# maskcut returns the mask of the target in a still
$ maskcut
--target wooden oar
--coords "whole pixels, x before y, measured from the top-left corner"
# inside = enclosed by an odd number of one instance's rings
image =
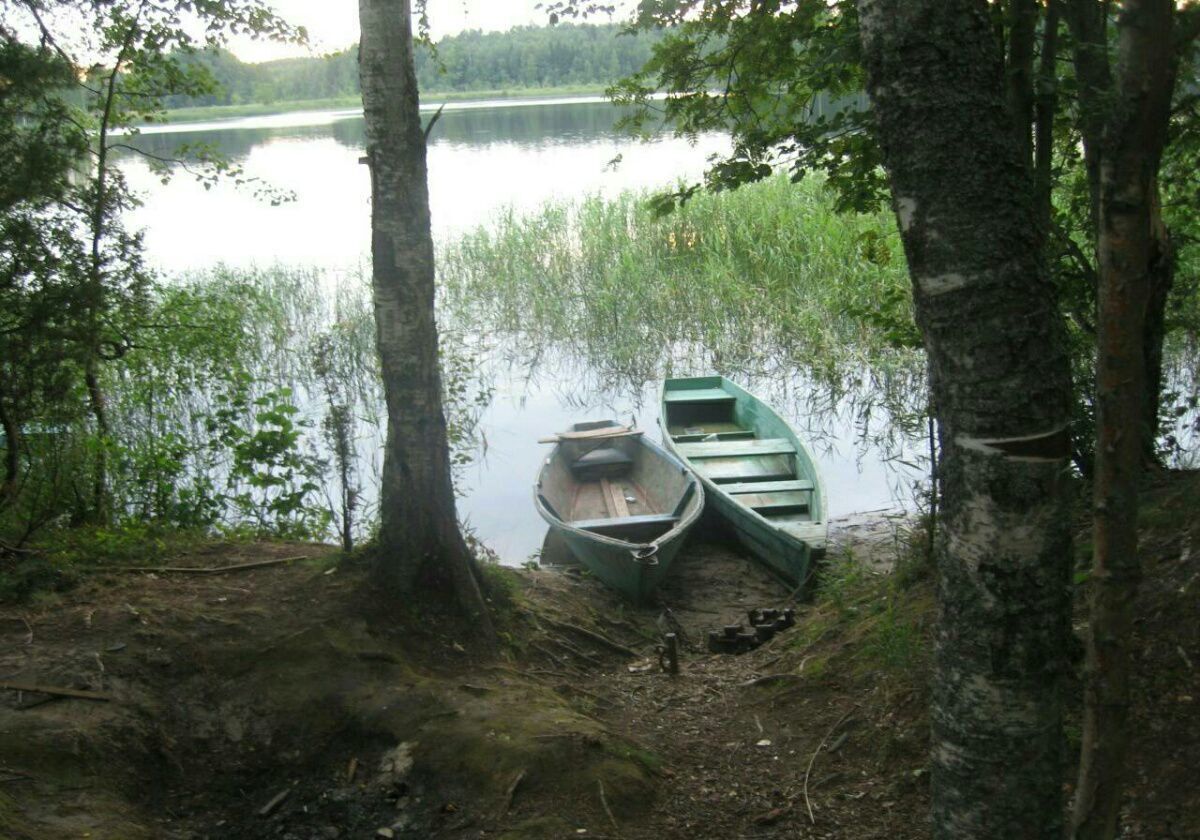
[[[539,439],[538,443],[555,443],[570,440],[585,440],[600,439],[643,435],[642,430],[634,429],[627,427],[606,427],[602,428],[577,432],[561,432],[551,436]]]

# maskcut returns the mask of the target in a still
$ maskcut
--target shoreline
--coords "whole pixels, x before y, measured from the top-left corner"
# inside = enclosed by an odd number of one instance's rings
[[[357,96],[338,97],[271,103],[249,103],[234,105],[197,106],[166,110],[163,118],[144,125],[176,124],[258,116],[270,116],[302,111],[316,111],[361,108],[361,99]],[[434,109],[444,104],[463,102],[482,102],[492,100],[533,100],[551,97],[562,98],[597,96],[603,95],[608,86],[590,85],[577,85],[540,88],[498,89],[490,90],[429,92],[421,105],[422,110]]]

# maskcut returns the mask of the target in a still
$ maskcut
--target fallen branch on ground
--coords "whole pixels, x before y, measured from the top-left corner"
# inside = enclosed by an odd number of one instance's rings
[[[802,675],[790,673],[777,673],[766,675],[749,680],[740,684],[742,688],[771,684],[771,683],[803,679]]]
[[[268,817],[288,798],[292,791],[291,787],[282,790],[273,797],[257,811],[258,816],[263,817]]]
[[[632,658],[638,658],[640,654],[625,646],[599,633],[570,623],[557,621],[546,616],[540,617],[547,623],[561,630],[573,632],[613,651]]]
[[[22,692],[28,692],[104,702],[111,702],[115,700],[112,695],[100,692],[34,684],[11,682],[0,682],[0,690],[8,690]]]
[[[526,774],[526,770],[522,767],[514,776],[507,787],[504,798],[499,812],[498,817],[503,818],[511,808],[514,796],[517,789]]]
[[[600,800],[607,815],[614,828],[620,832],[619,826],[607,801],[602,780],[598,780],[599,792]]]
[[[306,555],[283,558],[278,558],[220,567],[123,566],[117,567],[99,567],[97,571],[157,573],[166,573],[202,575],[242,571],[247,570],[295,562],[312,558]]]
[[[818,754],[830,736],[850,715],[856,706],[842,715],[826,733],[811,756],[805,772],[804,778],[803,793],[807,810],[811,823],[815,825],[815,819],[808,793],[809,781],[810,774]]]

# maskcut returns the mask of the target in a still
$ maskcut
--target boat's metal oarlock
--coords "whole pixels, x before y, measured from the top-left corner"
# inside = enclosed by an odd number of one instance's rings
[[[658,545],[647,545],[638,547],[632,551],[634,562],[642,565],[653,566],[658,564],[658,560],[657,556],[658,550]]]

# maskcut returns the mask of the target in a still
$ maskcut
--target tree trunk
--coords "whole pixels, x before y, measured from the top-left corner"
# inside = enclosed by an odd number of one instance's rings
[[[1007,100],[1015,141],[1023,158],[1032,158],[1033,150],[1032,129],[1035,103],[1034,74],[1035,40],[1040,9],[1037,0],[1008,0],[1008,42],[1006,67],[1007,83]]]
[[[1143,419],[1146,394],[1145,329],[1155,242],[1151,226],[1155,215],[1154,181],[1165,142],[1174,74],[1171,0],[1126,0],[1118,21],[1118,65],[1114,85],[1104,97],[1104,131],[1092,154],[1099,164],[1098,251],[1099,276],[1096,405],[1097,437],[1094,494],[1095,509],[1082,751],[1072,821],[1074,838],[1111,838],[1116,834],[1129,738],[1129,711],[1134,608],[1141,571],[1137,550],[1138,484],[1143,455]]]
[[[1107,15],[1108,3],[1101,0],[1062,0],[1065,16],[1073,38],[1073,62],[1077,81],[1079,110],[1078,126],[1083,137],[1085,169],[1090,195],[1089,212],[1091,229],[1097,236],[1099,231],[1100,197],[1100,140],[1105,126],[1106,96],[1112,85],[1112,73],[1108,57],[1107,30]]]
[[[1165,338],[1165,321],[1167,300],[1174,283],[1175,253],[1170,231],[1162,218],[1157,180],[1152,188],[1151,235],[1152,240],[1148,273],[1148,294],[1142,343],[1145,368],[1145,380],[1141,432],[1144,464],[1155,467],[1161,466],[1157,445],[1160,428],[1160,404],[1163,387],[1163,346]]]
[[[1071,548],[1064,481],[1069,450],[1070,377],[1060,316],[1038,245],[1029,162],[1015,140],[1006,104],[1002,48],[993,35],[986,0],[859,0],[868,87],[913,284],[917,316],[929,358],[942,443],[942,525],[938,546],[939,608],[932,710],[933,835],[943,838],[1060,838],[1062,829],[1062,682],[1070,612],[1069,583]]]
[[[91,505],[91,518],[94,523],[107,524],[111,514],[108,493],[108,457],[112,439],[108,417],[107,402],[99,380],[98,363],[94,355],[89,355],[85,368],[85,383],[88,395],[89,407],[96,425],[97,445],[93,467],[93,481]]]
[[[20,429],[12,414],[7,408],[4,398],[0,397],[0,428],[5,434],[4,475],[0,488],[0,511],[16,500],[20,468]]]
[[[1049,240],[1052,210],[1054,123],[1057,104],[1057,64],[1059,17],[1059,0],[1049,0],[1046,9],[1035,99],[1034,157],[1035,209],[1037,226],[1044,242]]]
[[[377,584],[386,591],[409,595],[416,589],[453,593],[482,636],[494,645],[494,631],[471,567],[471,557],[458,527],[442,398],[435,313],[435,270],[428,197],[425,140],[420,121],[414,64],[410,0],[359,0],[361,39],[359,60],[372,194],[373,295],[388,422],[381,491],[380,553],[373,571]]]
[[[1074,37],[1073,61],[1079,87],[1080,113],[1079,127],[1082,135],[1091,202],[1091,218],[1098,263],[1100,258],[1102,157],[1108,129],[1108,116],[1113,94],[1113,72],[1108,56],[1107,4],[1096,0],[1064,0],[1065,17]],[[1162,381],[1161,370],[1166,300],[1174,281],[1174,253],[1168,230],[1162,220],[1156,184],[1152,191],[1154,202],[1151,212],[1151,234],[1157,243],[1149,252],[1148,274],[1150,286],[1142,337],[1143,354],[1145,359],[1143,413],[1140,427],[1144,462],[1158,464],[1156,449]],[[1177,68],[1178,52],[1163,46],[1171,41],[1159,43],[1159,49],[1167,64],[1171,93]]]

